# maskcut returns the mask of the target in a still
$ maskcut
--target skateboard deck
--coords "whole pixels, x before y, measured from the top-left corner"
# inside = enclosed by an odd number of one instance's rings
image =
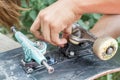
[[[51,65],[55,68],[55,72],[51,74],[48,73],[46,69],[44,69],[44,68],[30,74],[27,74],[24,70],[21,65],[21,60],[23,57],[23,52],[22,48],[18,48],[13,50],[12,50],[2,53],[0,53],[0,80],[93,80],[101,76],[105,75],[109,73],[112,73],[120,71],[120,48],[118,51],[116,55],[110,60],[106,61],[102,61],[95,56],[92,52],[91,50],[87,49],[84,51],[80,53],[82,53],[78,58],[62,60],[65,58],[61,58],[62,62],[58,62],[57,64]],[[49,55],[53,57],[60,55],[62,55],[61,54],[58,49],[55,50],[50,52],[49,51],[47,56],[49,56]],[[57,57],[56,59],[58,59]]]

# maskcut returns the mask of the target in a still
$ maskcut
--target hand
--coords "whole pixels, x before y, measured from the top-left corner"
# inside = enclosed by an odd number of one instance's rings
[[[66,37],[70,34],[71,34],[71,29],[70,25],[80,18],[80,14],[78,13],[77,12],[77,7],[73,0],[59,0],[50,6],[46,8],[41,11],[40,12],[37,17],[33,24],[32,25],[30,31],[31,29],[31,31],[35,36],[36,37],[39,39],[42,39],[54,45],[60,46],[64,46],[63,45],[68,42],[67,41]],[[59,33],[61,32],[63,33],[63,37],[61,38],[59,37]]]

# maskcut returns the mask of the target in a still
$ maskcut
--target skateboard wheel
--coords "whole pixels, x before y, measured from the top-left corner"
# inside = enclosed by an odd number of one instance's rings
[[[82,33],[79,27],[77,27],[73,29],[72,32],[72,33],[69,38],[69,41],[74,44],[77,45],[80,43],[80,39],[82,35]]]
[[[45,55],[46,53],[46,48],[47,46],[45,42],[41,41],[36,41],[35,43],[37,48],[40,50],[42,50],[43,53],[41,54]]]
[[[112,58],[116,53],[118,48],[118,44],[116,40],[111,37],[101,37],[97,39],[96,39],[93,45],[93,52],[102,60],[108,60]]]
[[[81,42],[76,41],[72,39],[69,39],[70,42],[76,45],[77,45]]]

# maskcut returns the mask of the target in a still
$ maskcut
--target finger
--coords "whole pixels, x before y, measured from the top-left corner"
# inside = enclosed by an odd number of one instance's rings
[[[34,34],[36,38],[41,39],[43,39],[42,35],[41,37],[40,28],[40,23],[41,25],[40,20],[39,14],[33,23],[30,29],[30,31]]]
[[[41,40],[45,40],[44,39],[41,35],[39,31],[37,31],[33,33],[35,37]]]
[[[51,32],[50,37],[51,35],[51,41],[55,44],[59,46],[63,46],[66,42],[67,44],[67,40],[65,38],[61,38],[60,40],[59,35],[59,31],[56,30],[51,28]]]
[[[39,16],[38,16],[33,23],[30,29],[32,33],[33,33],[40,28],[40,21]]]
[[[50,43],[54,45],[55,45],[54,42],[53,44],[50,38],[50,30],[49,23],[46,21],[41,21],[41,25],[42,35],[45,41]]]
[[[66,38],[67,39],[72,32],[72,27],[70,26],[71,27],[67,27],[63,32],[63,38]]]

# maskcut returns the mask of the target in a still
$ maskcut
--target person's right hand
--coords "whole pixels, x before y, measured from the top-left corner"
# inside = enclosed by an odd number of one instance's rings
[[[71,35],[71,27],[70,27],[72,23],[73,23],[80,18],[81,15],[79,13],[78,8],[75,2],[73,1],[75,0],[60,0],[56,2],[50,6],[46,8],[41,11],[40,12],[37,17],[33,24],[32,23],[31,29],[30,29],[33,34],[39,39],[42,39],[54,45],[61,46],[63,46],[66,42],[67,44],[66,35],[67,37],[70,33]],[[59,35],[60,31],[61,32],[63,33],[64,37],[60,38]]]

